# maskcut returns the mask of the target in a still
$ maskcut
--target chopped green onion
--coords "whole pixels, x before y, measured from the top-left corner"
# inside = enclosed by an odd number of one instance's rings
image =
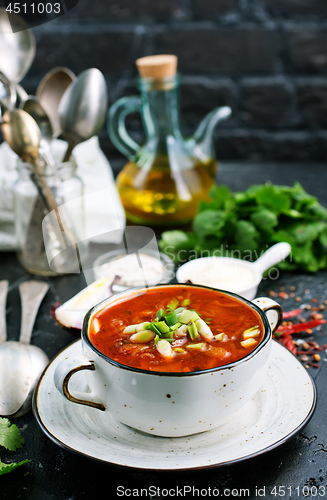
[[[187,308],[184,307],[179,307],[175,309],[175,313],[178,314],[179,314]]]
[[[155,348],[157,344],[160,339],[159,335],[156,335],[154,339],[154,348]]]
[[[174,325],[170,327],[172,331],[174,331],[178,329],[178,328],[183,324],[179,322]]]
[[[165,321],[158,321],[155,326],[159,330],[161,334],[165,334],[169,332],[170,330],[169,326],[167,325]]]
[[[198,336],[198,331],[196,326],[194,322],[192,321],[190,325],[188,325],[188,332],[192,340],[196,339]]]
[[[196,320],[195,322],[198,332],[203,339],[207,341],[209,341],[213,339],[213,334],[210,328],[205,322],[205,321],[200,318],[201,319]]]
[[[151,330],[155,333],[160,336],[161,334],[160,330],[157,327],[155,323],[156,322],[152,322],[144,328],[147,330]]]
[[[165,312],[161,307],[161,310],[160,308],[156,314],[156,319],[161,320],[163,317],[164,319],[165,313]]]
[[[161,338],[164,339],[174,339],[174,332],[172,331],[168,331],[170,332],[161,335]]]
[[[198,319],[200,319],[199,318],[198,314],[195,311],[185,310],[178,316],[178,321],[185,324],[189,323],[190,321],[194,321]]]
[[[214,336],[216,340],[221,341],[222,341],[224,336],[224,332],[220,333]]]
[[[142,331],[134,334],[130,337],[130,341],[134,343],[147,343],[154,339],[154,332],[153,332],[146,330],[147,331]]]
[[[182,303],[182,306],[185,307],[190,305],[190,299],[189,298],[185,299]]]
[[[195,344],[189,344],[185,346],[187,350],[193,351],[191,350],[196,350],[201,351],[199,350],[204,350],[205,346],[205,343],[199,343]]]
[[[163,357],[168,358],[172,355],[172,349],[169,343],[165,340],[159,340],[156,347],[158,351]]]
[[[179,305],[179,301],[177,299],[173,299],[167,306],[167,309],[171,310],[169,311],[174,311],[178,306]]]
[[[244,331],[243,334],[250,332],[259,328],[259,325],[257,325],[255,326],[250,328]]]
[[[165,320],[166,322],[170,327],[176,325],[174,324],[178,323],[178,318],[175,312],[173,311],[167,314],[166,313]]]
[[[210,324],[212,322],[212,318],[208,318],[204,320],[207,324]]]
[[[173,350],[177,353],[186,353],[186,351],[182,348],[178,348],[178,347]]]

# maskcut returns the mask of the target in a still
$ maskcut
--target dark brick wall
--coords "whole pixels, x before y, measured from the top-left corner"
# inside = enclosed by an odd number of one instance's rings
[[[215,143],[218,158],[233,159],[326,161],[327,152],[327,0],[82,0],[68,15],[34,29],[38,45],[37,57],[29,74],[23,83],[32,94],[43,73],[55,66],[66,65],[77,73],[91,66],[99,67],[107,79],[111,102],[124,95],[135,93],[135,58],[155,53],[175,53],[179,58],[179,68],[183,75],[182,94],[182,126],[184,134],[191,134],[203,116],[216,106],[227,104],[233,108],[233,118],[216,130]],[[109,158],[120,158],[103,129],[100,143]],[[142,139],[138,117],[131,117],[129,123],[135,138]]]

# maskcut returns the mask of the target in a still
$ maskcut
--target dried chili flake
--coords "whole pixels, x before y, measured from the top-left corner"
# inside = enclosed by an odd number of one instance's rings
[[[319,313],[320,314],[312,313],[310,315],[313,319],[318,320],[323,318],[324,317],[323,314]]]

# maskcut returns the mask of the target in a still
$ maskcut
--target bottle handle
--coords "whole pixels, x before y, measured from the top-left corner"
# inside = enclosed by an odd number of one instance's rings
[[[133,140],[127,132],[125,122],[126,116],[134,112],[141,112],[142,104],[141,97],[137,96],[122,97],[114,103],[109,110],[108,115],[108,133],[111,140],[118,150],[127,157],[131,161],[135,161],[136,154],[140,147],[140,145]]]

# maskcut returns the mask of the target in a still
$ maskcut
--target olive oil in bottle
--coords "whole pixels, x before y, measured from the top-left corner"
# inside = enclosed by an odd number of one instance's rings
[[[218,108],[204,118],[193,137],[186,139],[182,136],[179,125],[179,77],[176,73],[177,57],[172,55],[144,57],[136,61],[140,77],[139,82],[140,96],[122,97],[109,110],[108,129],[110,138],[116,147],[130,159],[117,177],[117,186],[128,220],[140,224],[153,226],[178,225],[190,222],[196,214],[199,201],[208,199],[209,190],[214,183],[217,165],[212,144],[212,136],[215,125],[230,115],[230,107]],[[139,146],[127,133],[124,121],[126,115],[136,111],[140,112],[145,130],[146,139],[144,146]]]

